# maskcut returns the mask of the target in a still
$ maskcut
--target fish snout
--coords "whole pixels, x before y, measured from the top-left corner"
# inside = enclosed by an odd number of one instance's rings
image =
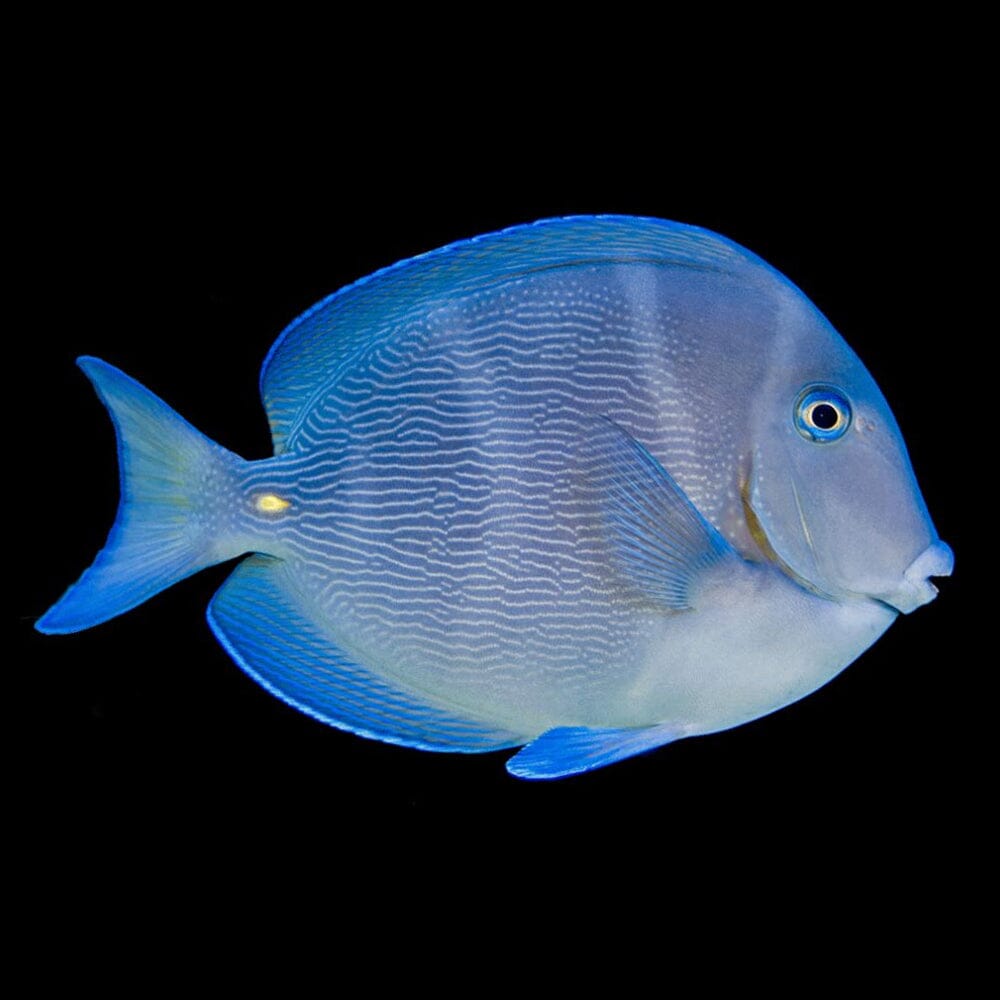
[[[954,556],[950,546],[939,540],[933,543],[916,558],[904,572],[901,586],[895,591],[878,596],[880,600],[901,612],[907,614],[934,599],[939,591],[929,578],[951,575],[954,564]]]

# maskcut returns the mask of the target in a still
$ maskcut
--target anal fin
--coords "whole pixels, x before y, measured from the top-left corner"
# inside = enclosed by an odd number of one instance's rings
[[[255,554],[242,562],[216,594],[208,609],[208,621],[220,642],[249,675],[278,698],[327,724],[373,739],[428,750],[459,752],[483,752],[522,744],[524,738],[434,705],[418,692],[406,690],[353,661],[338,646],[321,621],[317,622],[299,593],[292,571],[283,560]]]

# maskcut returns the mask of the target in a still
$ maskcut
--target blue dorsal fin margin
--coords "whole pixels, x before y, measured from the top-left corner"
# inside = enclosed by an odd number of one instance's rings
[[[787,280],[751,252],[724,237],[701,228],[659,219],[611,215],[597,215],[546,219],[462,240],[383,268],[331,294],[289,324],[272,346],[261,368],[260,389],[270,421],[276,454],[286,449],[302,417],[318,394],[355,353],[396,330],[408,317],[420,316],[439,304],[541,271],[584,264],[642,264],[719,271],[760,270],[787,284]]]

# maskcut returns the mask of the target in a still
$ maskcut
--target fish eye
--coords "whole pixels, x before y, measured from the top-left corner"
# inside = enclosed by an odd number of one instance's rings
[[[812,384],[805,387],[798,395],[795,406],[794,417],[796,428],[807,439],[815,442],[826,443],[841,438],[850,425],[852,412],[850,404],[844,394],[832,386]]]

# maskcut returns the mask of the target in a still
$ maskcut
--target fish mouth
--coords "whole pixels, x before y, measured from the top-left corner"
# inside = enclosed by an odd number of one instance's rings
[[[950,547],[942,541],[937,540],[921,553],[904,572],[902,583],[898,588],[890,593],[874,595],[879,601],[904,614],[908,614],[937,597],[938,589],[929,578],[950,576],[954,566],[954,555]]]

